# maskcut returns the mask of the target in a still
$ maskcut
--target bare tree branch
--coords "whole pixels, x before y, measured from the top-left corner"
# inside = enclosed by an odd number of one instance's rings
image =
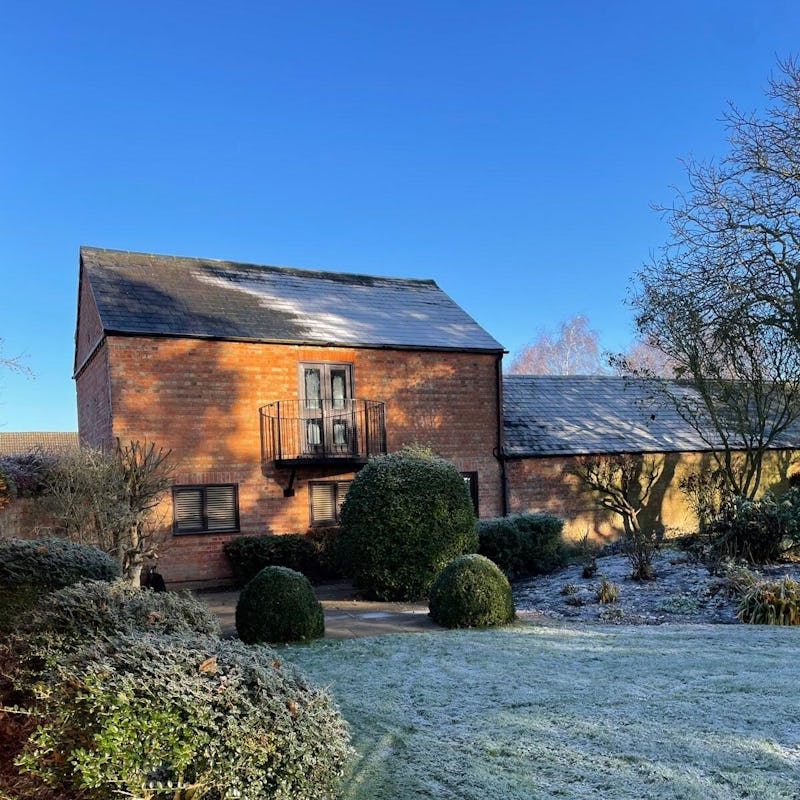
[[[672,206],[660,207],[672,234],[660,253],[641,269],[633,302],[640,337],[666,356],[681,384],[654,380],[652,384],[672,401],[676,409],[712,449],[729,491],[753,498],[761,481],[763,454],[800,420],[800,70],[793,60],[779,63],[779,76],[771,80],[766,94],[771,103],[762,116],[743,113],[731,106],[725,116],[731,151],[717,164],[686,160],[687,191],[678,194]],[[647,375],[648,370],[625,364],[628,373]]]

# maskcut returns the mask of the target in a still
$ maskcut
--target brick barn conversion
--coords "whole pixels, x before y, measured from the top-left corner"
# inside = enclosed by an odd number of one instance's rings
[[[231,578],[222,547],[230,538],[244,534],[299,532],[336,524],[339,507],[355,472],[373,456],[421,443],[454,462],[469,483],[478,516],[491,517],[519,510],[551,510],[566,517],[568,535],[616,536],[616,520],[596,505],[569,472],[576,458],[595,453],[652,452],[665,462],[650,518],[666,526],[687,527],[693,523],[675,485],[681,471],[708,459],[707,448],[674,412],[653,406],[636,386],[619,378],[502,376],[503,347],[432,281],[357,275],[82,247],[81,251],[74,376],[76,380],[80,439],[96,447],[138,439],[171,449],[178,467],[171,497],[164,502],[164,518],[172,533],[158,566],[170,584],[213,585]],[[774,481],[785,479],[792,455],[785,442],[773,454]]]

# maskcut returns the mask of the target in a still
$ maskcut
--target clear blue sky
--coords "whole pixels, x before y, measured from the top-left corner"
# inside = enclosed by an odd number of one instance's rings
[[[74,385],[71,378],[79,245],[86,245],[378,274],[432,278],[513,353],[542,331],[579,312],[587,315],[606,349],[622,349],[632,337],[631,314],[623,303],[632,274],[663,241],[667,231],[649,203],[670,201],[683,176],[680,156],[713,157],[725,152],[725,134],[719,119],[729,99],[747,109],[758,107],[775,60],[800,50],[800,4],[789,0],[681,0],[669,3],[561,0],[523,2],[454,0],[229,2],[72,2],[7,3],[0,28],[0,331],[6,356],[24,353],[34,380],[0,370],[0,431],[76,429]]]

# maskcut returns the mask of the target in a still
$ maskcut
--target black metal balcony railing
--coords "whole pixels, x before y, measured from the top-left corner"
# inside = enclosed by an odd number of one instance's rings
[[[369,458],[386,452],[384,402],[354,399],[317,401],[295,400],[273,402],[260,409],[263,458],[267,462],[275,462],[278,467],[284,467],[331,462],[365,463]]]

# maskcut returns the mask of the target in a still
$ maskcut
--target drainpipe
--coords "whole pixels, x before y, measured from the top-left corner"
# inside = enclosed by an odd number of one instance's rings
[[[502,379],[502,362],[503,354],[501,353],[496,358],[495,368],[496,376],[497,427],[497,443],[494,454],[498,460],[500,468],[501,490],[501,507],[503,516],[508,516],[508,488],[504,448],[504,425]]]

